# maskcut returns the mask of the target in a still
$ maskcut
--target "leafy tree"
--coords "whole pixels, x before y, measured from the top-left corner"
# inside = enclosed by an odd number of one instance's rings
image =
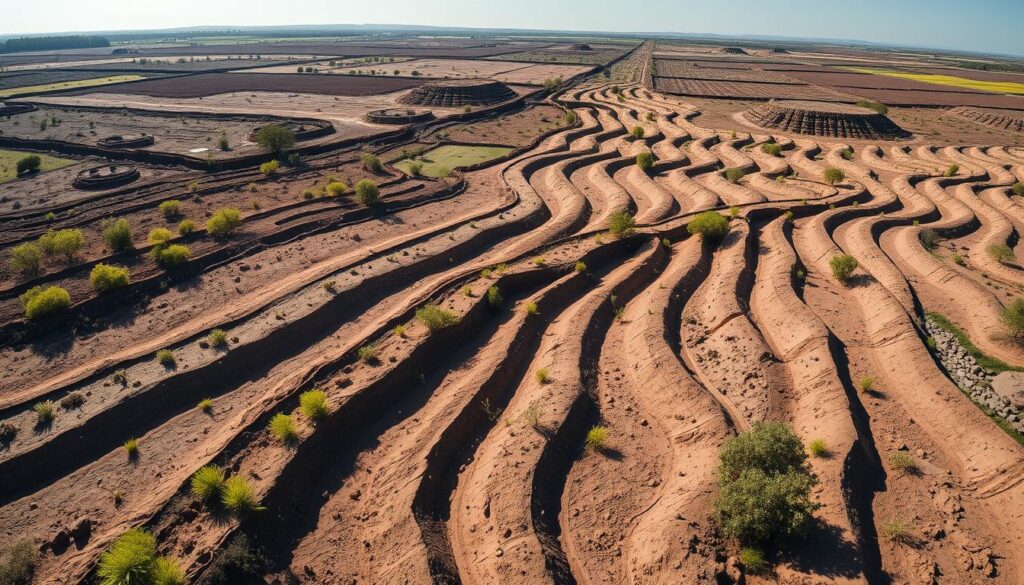
[[[72,261],[77,253],[84,246],[84,237],[80,229],[64,229],[57,231],[49,231],[39,238],[39,245],[44,253],[64,256],[68,262]]]
[[[256,140],[260,147],[273,153],[278,154],[295,145],[295,136],[292,131],[278,124],[270,124],[260,128],[256,134]]]
[[[629,235],[634,232],[636,223],[634,217],[626,211],[614,212],[609,218],[608,223],[609,232],[616,237],[621,237]]]
[[[830,266],[834,277],[842,283],[845,283],[849,277],[858,266],[857,260],[852,256],[845,254],[840,254],[830,258]]]
[[[18,175],[35,172],[39,170],[41,166],[41,158],[37,155],[33,154],[21,158],[16,164],[16,170]]]
[[[728,219],[724,216],[714,211],[707,211],[699,214],[692,219],[687,225],[687,231],[693,235],[700,235],[702,238],[710,240],[720,240],[729,232],[730,228]]]
[[[13,270],[29,275],[33,275],[38,274],[41,265],[42,253],[38,245],[28,242],[15,246],[11,251],[11,255],[10,264]]]

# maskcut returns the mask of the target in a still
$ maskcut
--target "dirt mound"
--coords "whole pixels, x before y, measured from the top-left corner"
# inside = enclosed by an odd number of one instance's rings
[[[97,141],[98,146],[110,148],[139,148],[155,144],[155,138],[151,135],[115,135],[106,137]]]
[[[790,53],[785,49],[777,47],[772,47],[770,48],[762,49],[754,51],[753,50],[753,54],[764,56],[770,56],[788,54]]]
[[[402,103],[412,105],[419,105],[453,107],[469,105],[486,105],[500,103],[514,98],[517,94],[503,83],[495,81],[470,79],[472,80],[447,80],[427,83],[410,91],[398,100]]]
[[[715,53],[721,54],[740,55],[747,55],[748,53],[743,48],[737,47],[722,47],[715,50]]]
[[[1017,132],[1024,131],[1024,111],[963,106],[948,109],[949,114],[965,118],[981,124],[995,128]]]
[[[893,139],[908,136],[907,132],[900,128],[885,116],[872,110],[855,105],[797,100],[771,101],[742,113],[747,120],[761,127],[795,133],[842,138],[869,139]]]
[[[572,44],[571,49],[575,51],[593,51],[592,47],[589,44],[583,43]]]
[[[390,124],[397,125],[408,124],[427,121],[434,118],[433,113],[428,110],[398,109],[381,109],[368,112],[365,117],[367,121],[379,124]]]
[[[140,177],[140,172],[136,167],[123,165],[105,165],[87,169],[80,172],[73,181],[73,185],[79,189],[104,189],[131,183]]]

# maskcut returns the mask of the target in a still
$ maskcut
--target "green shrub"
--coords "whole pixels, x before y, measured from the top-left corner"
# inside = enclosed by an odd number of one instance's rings
[[[293,132],[282,126],[277,124],[270,124],[260,128],[256,134],[256,141],[259,146],[266,150],[279,155],[283,151],[295,145],[295,136]]]
[[[1012,261],[1015,257],[1013,250],[1009,246],[1004,243],[994,243],[987,246],[986,251],[992,259],[1000,263],[1004,263]]]
[[[649,172],[653,168],[654,162],[654,155],[649,151],[644,151],[637,154],[635,160],[638,167],[645,172]]]
[[[327,416],[330,412],[326,394],[323,390],[318,389],[314,389],[305,392],[300,395],[300,409],[307,418],[314,421],[320,420]]]
[[[961,266],[965,266],[965,260],[961,254],[957,253],[953,253],[952,258],[953,262]]]
[[[348,186],[342,182],[335,181],[329,183],[326,187],[326,191],[332,196],[336,197],[345,194],[348,190]]]
[[[773,142],[762,144],[761,148],[762,152],[776,157],[781,156],[782,150],[781,145]]]
[[[377,362],[378,349],[373,343],[359,347],[357,350],[357,356],[361,362],[372,364]]]
[[[830,452],[825,441],[822,439],[814,439],[809,443],[808,448],[812,456],[820,458],[827,456]]]
[[[130,274],[128,269],[120,266],[99,263],[94,266],[90,273],[90,280],[94,289],[98,294],[125,287],[129,284]]]
[[[227,207],[216,210],[206,223],[206,229],[208,234],[217,238],[227,236],[236,230],[242,223],[239,210],[231,207]]]
[[[217,348],[226,347],[228,343],[227,333],[222,329],[212,329],[207,337],[207,341],[211,347]]]
[[[423,166],[423,162],[413,162],[409,164],[408,168],[410,176],[420,176],[422,172]]]
[[[1008,332],[1013,336],[1019,339],[1024,338],[1024,299],[1019,298],[1015,298],[1002,310],[1001,319]]]
[[[395,326],[394,330],[394,334],[401,338],[405,338],[407,330],[407,326],[400,324]]]
[[[154,249],[154,260],[161,266],[165,268],[175,267],[187,261],[191,254],[190,250],[187,246],[180,244],[174,244],[164,247]]]
[[[762,550],[752,547],[742,547],[739,554],[739,559],[744,568],[746,573],[756,575],[766,575],[769,571],[769,565]]]
[[[642,126],[638,125],[633,127],[630,133],[631,137],[636,140],[644,139],[645,132]]]
[[[207,414],[211,414],[214,406],[214,401],[210,398],[204,398],[197,403],[197,408],[201,411]]]
[[[173,236],[172,232],[166,228],[161,227],[159,228],[155,228],[150,231],[147,238],[148,243],[155,246],[165,246]]]
[[[185,585],[185,577],[184,572],[176,562],[164,557],[158,557],[155,563],[153,573],[153,581],[154,585]]]
[[[859,264],[854,257],[846,254],[840,254],[830,258],[830,265],[833,276],[841,283],[845,283]]]
[[[744,169],[736,167],[726,169],[723,173],[723,177],[729,182],[735,184],[739,182],[745,175]]]
[[[50,401],[42,401],[33,405],[33,410],[36,414],[37,418],[36,424],[41,426],[50,424],[55,419],[56,409],[54,402]]]
[[[813,512],[821,506],[811,500],[811,491],[818,482],[807,466],[807,456],[800,440],[785,423],[777,422],[758,422],[751,429],[726,442],[720,451],[719,494],[715,502],[716,516],[725,535],[739,539],[743,543],[762,543],[781,537],[803,533],[810,524]]]
[[[361,204],[365,206],[372,206],[380,201],[379,189],[375,182],[369,179],[362,179],[355,184],[355,192],[356,200]]]
[[[577,116],[574,111],[570,110],[566,110],[565,115],[564,113],[563,119],[566,125],[571,125],[575,124],[577,120]]]
[[[939,237],[937,232],[934,229],[926,228],[919,233],[919,239],[924,247],[929,250],[934,250],[937,245]]]
[[[581,273],[585,273],[587,269],[587,267],[586,263],[582,261],[579,261],[575,263],[574,268],[575,272]]]
[[[503,297],[498,286],[494,285],[489,287],[486,294],[489,307],[496,309],[502,305],[503,301]]]
[[[169,221],[179,216],[180,212],[180,200],[166,200],[159,204],[159,210],[163,215]]]
[[[224,487],[225,479],[224,473],[222,469],[215,465],[208,465],[199,469],[191,478],[191,492],[198,500],[206,502],[219,501]]]
[[[587,433],[585,440],[585,447],[597,451],[603,450],[606,446],[609,432],[607,428],[601,425],[597,425],[590,428]]]
[[[364,152],[361,156],[361,161],[363,165],[367,170],[378,173],[383,171],[383,166],[379,158],[374,154],[370,152]]]
[[[40,319],[60,312],[68,308],[71,303],[70,295],[65,289],[55,286],[46,287],[36,286],[25,292],[19,297],[23,304],[26,317],[31,320]]]
[[[65,410],[72,410],[80,408],[84,405],[86,398],[81,392],[72,392],[60,400],[60,407]]]
[[[157,545],[155,537],[144,530],[133,528],[120,537],[100,556],[97,571],[100,585],[170,585],[184,583],[184,577],[174,563],[157,555]]]
[[[898,519],[892,519],[883,523],[882,532],[886,539],[898,544],[911,544],[913,541],[909,527],[905,521]]]
[[[16,164],[16,171],[18,175],[33,172],[37,172],[41,166],[41,157],[33,154],[20,158]]]
[[[130,460],[131,459],[135,459],[138,455],[139,446],[137,438],[130,438],[124,442],[123,446]]]
[[[858,383],[859,389],[863,392],[868,392],[872,390],[874,386],[875,381],[873,377],[867,376],[860,379]]]
[[[845,179],[845,173],[841,169],[834,167],[829,167],[824,170],[824,180],[830,185],[835,185]]]
[[[29,275],[33,275],[38,274],[41,266],[42,256],[42,252],[37,244],[25,242],[16,246],[11,251],[10,265],[13,270]]]
[[[956,164],[950,164],[945,171],[943,175],[945,177],[952,177],[957,175],[959,171],[959,166]]]
[[[710,240],[720,240],[729,232],[730,228],[728,219],[715,211],[707,211],[699,214],[692,219],[687,225],[687,231],[692,235],[700,235],[702,238]]]
[[[856,101],[856,105],[870,109],[875,111],[883,115],[887,114],[887,107],[882,103],[864,100]]]
[[[430,332],[435,332],[455,324],[459,322],[459,317],[454,313],[441,308],[435,304],[428,304],[416,310],[415,318],[422,323],[428,328]]]
[[[852,160],[854,157],[854,153],[852,149],[848,148],[847,148],[840,152],[842,157],[846,160]]]
[[[525,305],[525,310],[528,315],[535,315],[539,313],[539,311],[537,303],[533,301],[528,301]]]
[[[222,134],[218,142],[218,148],[222,151],[226,152],[230,150],[230,143],[226,135]]]
[[[102,226],[102,237],[112,252],[119,253],[129,251],[134,249],[133,237],[133,232],[127,219],[121,218],[105,221]]]
[[[548,368],[540,368],[535,371],[535,378],[538,383],[543,384],[547,384],[551,381],[551,377]]]
[[[177,365],[175,354],[171,349],[161,349],[156,352],[155,358],[158,363],[166,367],[173,367]]]
[[[1014,183],[1011,188],[1011,192],[1015,195],[1024,197],[1024,182],[1017,181],[1019,182]]]
[[[196,223],[192,220],[187,219],[180,222],[177,229],[179,234],[183,236],[193,233],[196,229]]]
[[[623,237],[632,234],[635,230],[635,220],[633,216],[626,211],[619,211],[612,214],[608,220],[608,229],[611,234],[617,237]]]
[[[275,175],[280,165],[277,160],[273,160],[262,163],[259,167],[259,171],[264,175],[269,177]]]
[[[37,549],[30,540],[20,540],[4,550],[3,559],[0,563],[0,585],[31,585],[39,559],[39,554]]]
[[[64,256],[66,260],[70,262],[84,245],[84,237],[80,229],[64,229],[57,231],[49,231],[38,239],[38,243],[43,252],[48,255],[55,255]]]
[[[915,474],[920,470],[915,458],[905,451],[895,451],[890,458],[890,463],[893,468],[897,470],[906,472],[911,474]]]
[[[268,425],[270,433],[278,440],[285,443],[295,441],[298,437],[292,418],[284,413],[277,413],[271,419]]]

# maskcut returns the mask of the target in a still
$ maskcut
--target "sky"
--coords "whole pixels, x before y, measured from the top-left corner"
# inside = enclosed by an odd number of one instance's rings
[[[626,0],[389,0],[377,2],[342,0],[46,0],[45,10],[6,10],[0,26],[0,34],[133,29],[153,29],[195,26],[326,24],[406,24],[471,27],[632,32],[664,32],[763,35],[861,40],[885,44],[1017,55],[1024,55],[1024,38],[1019,29],[1024,20],[1024,0],[704,0],[648,0],[641,2]]]

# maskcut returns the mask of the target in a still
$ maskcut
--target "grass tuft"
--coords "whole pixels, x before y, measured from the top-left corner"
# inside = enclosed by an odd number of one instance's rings
[[[292,418],[284,413],[276,413],[267,425],[272,436],[281,442],[286,443],[295,441],[298,437]]]
[[[323,390],[317,389],[312,389],[300,395],[300,408],[304,416],[313,421],[319,421],[326,417],[330,412],[326,394]]]
[[[208,465],[199,469],[193,476],[191,480],[191,492],[199,501],[210,502],[218,501],[221,497],[225,482],[225,476],[223,470],[219,467],[215,465]]]

